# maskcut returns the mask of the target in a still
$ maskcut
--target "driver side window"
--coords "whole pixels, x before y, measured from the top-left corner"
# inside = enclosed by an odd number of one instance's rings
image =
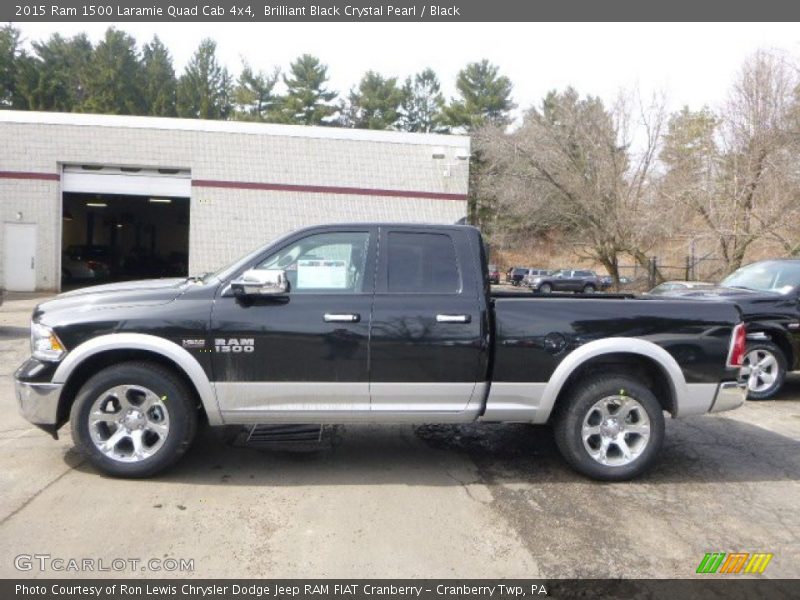
[[[290,293],[330,293],[355,294],[363,292],[366,272],[366,264],[370,233],[366,232],[335,232],[310,235],[280,250],[257,265],[254,269],[281,269],[286,272]]]

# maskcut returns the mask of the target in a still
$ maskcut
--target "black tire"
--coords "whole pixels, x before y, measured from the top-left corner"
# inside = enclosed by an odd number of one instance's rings
[[[542,283],[539,287],[539,292],[543,294],[550,294],[553,290],[552,285],[549,283]]]
[[[664,440],[664,423],[663,408],[653,393],[640,381],[624,375],[599,375],[589,377],[571,388],[565,397],[560,398],[555,417],[554,432],[556,443],[562,456],[576,471],[593,479],[609,481],[621,481],[635,478],[650,468],[657,458]],[[612,464],[603,464],[592,456],[586,446],[603,440],[600,434],[590,437],[585,444],[582,435],[584,420],[599,414],[595,407],[597,403],[610,398],[631,398],[639,405],[630,414],[631,422],[623,425],[631,428],[637,424],[646,425],[639,410],[644,411],[649,422],[649,438],[645,439],[642,435],[634,432],[622,434],[626,447],[636,448],[630,462],[624,463],[621,447],[614,442],[607,446],[607,459]],[[600,429],[600,425],[590,420],[586,422]],[[611,418],[618,413],[610,413]]]
[[[748,389],[748,400],[767,400],[773,398],[780,390],[784,384],[787,372],[787,360],[783,352],[778,346],[771,342],[759,340],[747,343],[745,358],[745,366],[749,366],[751,353],[757,353],[774,357],[775,361],[775,365],[772,370],[767,372],[774,374],[774,380],[771,385],[762,388],[763,382],[757,376],[754,378],[749,375],[747,379]]]
[[[104,473],[116,477],[138,478],[149,477],[171,466],[188,450],[196,434],[198,419],[197,403],[194,396],[181,379],[172,371],[156,363],[144,361],[136,361],[113,365],[102,370],[90,378],[80,389],[72,406],[70,415],[72,436],[76,448],[97,468]],[[95,445],[90,432],[89,415],[93,405],[105,392],[122,385],[139,386],[152,391],[162,401],[168,415],[168,429],[163,441],[153,455],[133,462],[123,462],[107,456]]]
[[[586,294],[592,294],[596,292],[596,287],[592,284],[587,284],[583,289],[583,293]]]

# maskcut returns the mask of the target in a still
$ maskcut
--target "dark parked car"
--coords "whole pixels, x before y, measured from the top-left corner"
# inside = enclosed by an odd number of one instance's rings
[[[530,269],[526,267],[516,267],[512,269],[510,276],[510,281],[511,285],[516,286],[521,286],[525,277],[529,274]]]
[[[748,398],[752,400],[770,399],[778,393],[784,383],[787,371],[800,371],[800,259],[773,259],[753,263],[739,269],[723,280],[719,286],[688,291],[684,290],[669,292],[669,296],[688,299],[727,300],[738,305],[742,311],[747,330],[747,346],[744,370],[747,374]]]
[[[531,281],[530,286],[533,292],[547,294],[556,291],[566,291],[588,293],[593,293],[602,288],[601,280],[593,271],[585,270],[577,270],[563,269],[554,272],[548,275],[535,277]]]
[[[607,289],[613,286],[614,282],[613,277],[607,275],[599,278],[601,287],[601,289]],[[624,276],[619,277],[619,282],[620,286],[624,286],[633,283],[631,279]]]
[[[69,245],[63,254],[61,268],[62,282],[67,282],[79,280],[103,280],[109,278],[112,273],[112,266],[116,264],[117,256],[114,250],[108,246],[98,245]]]
[[[488,264],[488,277],[489,283],[494,284],[500,284],[500,273],[497,266],[493,264]]]
[[[523,279],[523,285],[530,287],[531,283],[536,277],[540,277],[549,275],[553,272],[550,270],[539,268],[534,268],[532,269],[528,269],[528,273]]]

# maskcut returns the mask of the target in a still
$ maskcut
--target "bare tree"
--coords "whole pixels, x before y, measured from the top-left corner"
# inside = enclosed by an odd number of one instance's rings
[[[540,107],[529,110],[520,129],[508,134],[498,128],[484,128],[476,133],[476,144],[488,161],[487,173],[480,183],[492,191],[498,203],[498,212],[517,222],[522,231],[559,230],[579,255],[600,262],[618,284],[620,256],[627,255],[645,266],[648,260],[647,253],[664,233],[659,213],[662,209],[652,184],[664,121],[663,103],[659,98],[645,104],[637,93],[621,93],[617,102],[608,110],[598,97],[582,97],[573,89],[569,88],[562,93],[550,92]]]
[[[671,118],[661,158],[667,169],[661,185],[662,196],[684,211],[684,229],[691,233],[706,232],[714,238],[727,270],[733,270],[741,266],[747,251],[756,240],[769,238],[779,241],[790,255],[800,251],[797,222],[800,215],[798,200],[798,155],[800,136],[793,129],[797,114],[798,74],[782,56],[760,50],[746,61],[719,116],[706,109],[693,113],[685,109]]]

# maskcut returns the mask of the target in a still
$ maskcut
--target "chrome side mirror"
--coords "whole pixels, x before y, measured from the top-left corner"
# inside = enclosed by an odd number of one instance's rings
[[[231,288],[235,296],[271,296],[284,294],[288,292],[289,286],[285,271],[281,269],[251,269],[246,271],[237,279],[231,282]]]

